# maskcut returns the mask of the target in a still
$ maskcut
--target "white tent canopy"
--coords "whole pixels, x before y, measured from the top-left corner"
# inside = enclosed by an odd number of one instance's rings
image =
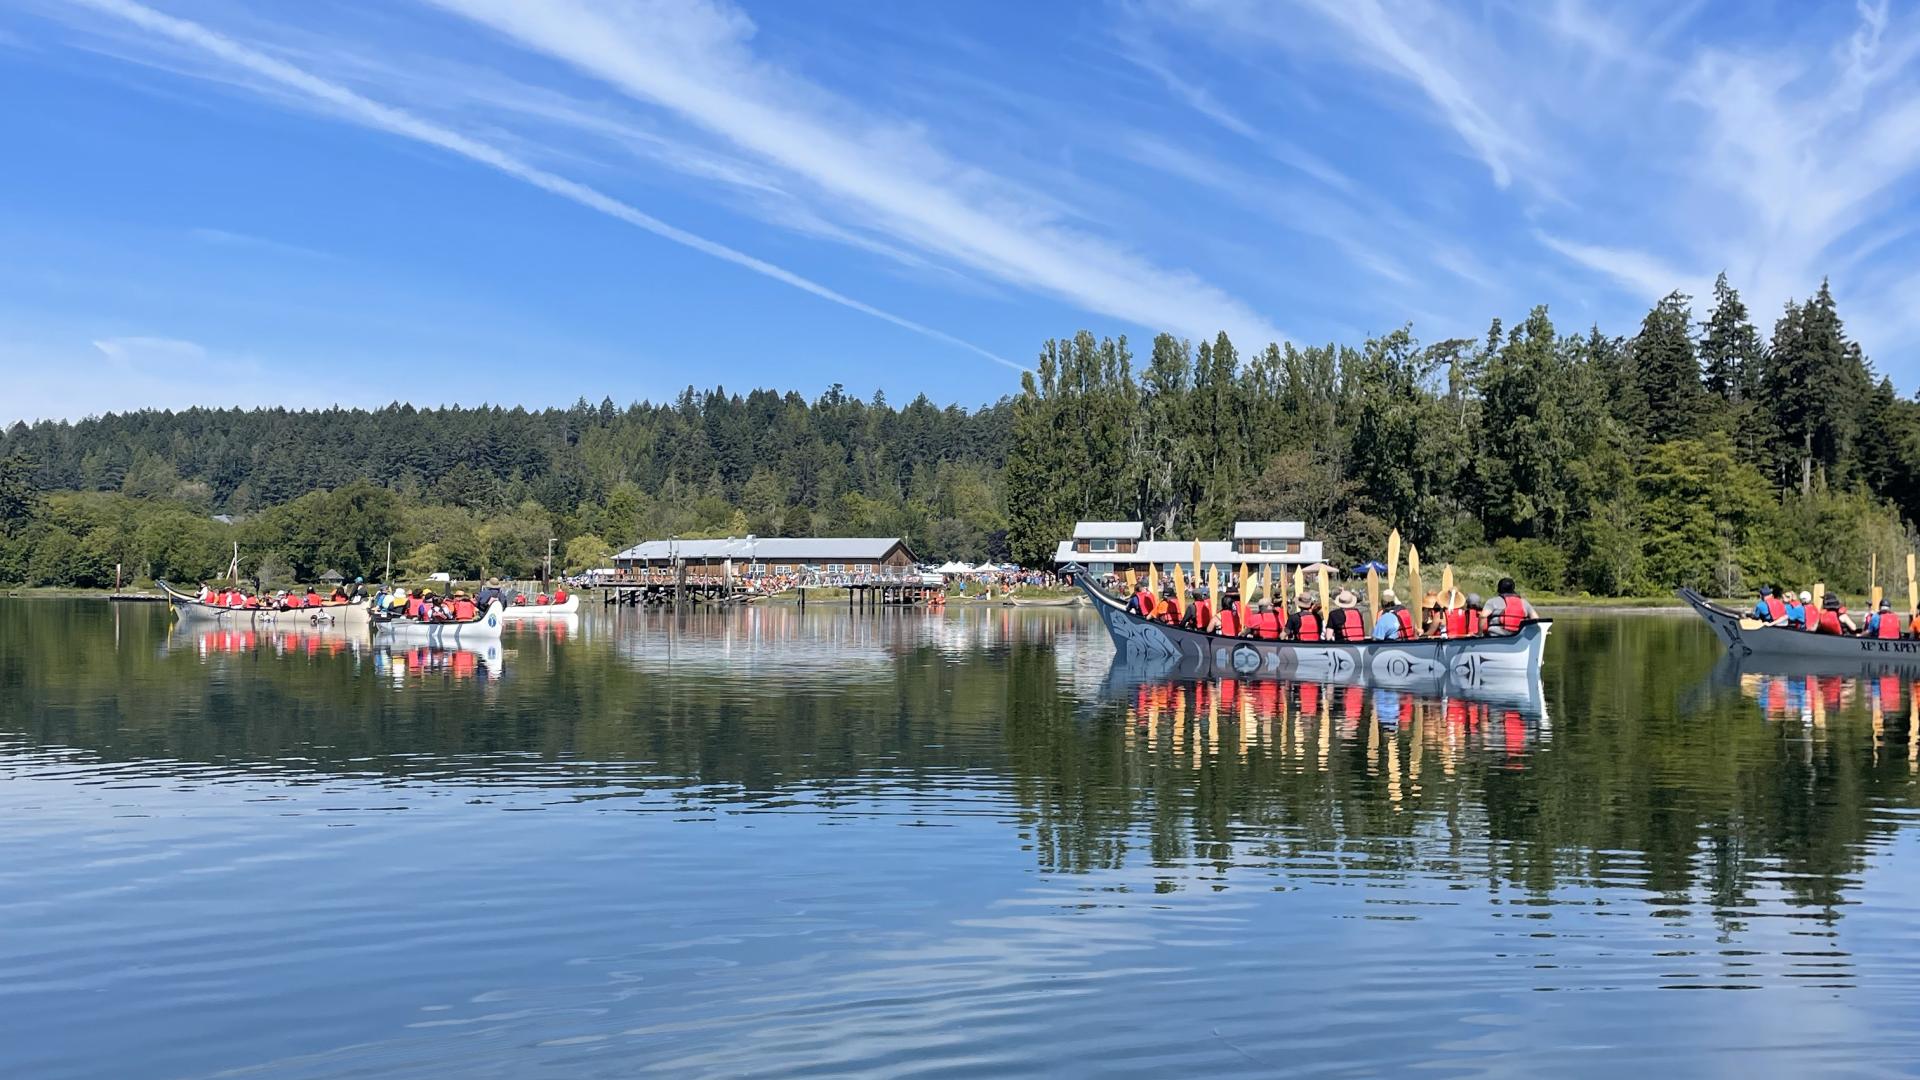
[[[950,561],[934,569],[934,573],[945,575],[959,575],[971,573],[972,569],[962,562]]]

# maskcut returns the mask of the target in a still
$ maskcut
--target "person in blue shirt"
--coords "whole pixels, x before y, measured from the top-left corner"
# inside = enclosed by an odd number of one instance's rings
[[[1394,589],[1386,589],[1381,592],[1382,609],[1370,635],[1375,640],[1392,640],[1411,639],[1417,636],[1411,612],[1399,603]]]
[[[1883,599],[1877,611],[1869,617],[1863,636],[1890,640],[1899,639],[1902,635],[1902,619],[1892,608],[1890,600]]]
[[[1781,623],[1787,616],[1787,605],[1770,586],[1761,586],[1760,595],[1752,611],[1753,617],[1764,624],[1773,625]]]
[[[1803,590],[1796,598],[1790,594],[1787,599],[1786,614],[1786,625],[1791,628],[1803,629],[1805,625],[1806,608],[1811,602],[1811,594]]]

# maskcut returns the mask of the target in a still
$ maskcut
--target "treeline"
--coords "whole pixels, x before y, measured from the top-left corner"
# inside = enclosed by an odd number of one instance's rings
[[[1434,560],[1509,569],[1530,588],[1624,595],[1691,585],[1729,594],[1769,581],[1864,589],[1870,552],[1888,567],[1881,582],[1899,585],[1920,503],[1920,403],[1900,397],[1848,337],[1828,287],[1786,308],[1764,337],[1723,275],[1703,321],[1677,292],[1654,306],[1631,337],[1559,332],[1541,307],[1511,329],[1495,320],[1483,338],[1421,343],[1404,329],[1355,347],[1274,345],[1247,357],[1224,335],[1197,345],[1162,334],[1138,371],[1125,338],[1048,341],[1018,396],[978,410],[851,398],[837,385],[811,402],[794,393],[687,390],[672,403],[554,409],[186,410],[15,425],[0,437],[0,581],[63,585],[111,585],[117,563],[128,577],[199,578],[223,568],[236,541],[247,572],[304,580],[327,569],[370,577],[384,570],[390,541],[397,572],[528,576],[553,548],[556,569],[584,569],[638,538],[765,535],[903,535],[923,559],[1003,559],[1043,566],[1077,519],[1141,519],[1157,537],[1219,536],[1238,518],[1304,519],[1341,564],[1378,554],[1395,526]]]
[[[1730,594],[1773,580],[1863,590],[1872,551],[1886,567],[1881,583],[1903,582],[1912,519],[1920,515],[1920,404],[1901,398],[1848,337],[1825,282],[1809,301],[1789,303],[1765,339],[1722,274],[1704,322],[1679,292],[1660,300],[1631,337],[1559,333],[1543,306],[1509,329],[1496,320],[1482,339],[1421,343],[1405,328],[1355,348],[1274,346],[1244,358],[1224,334],[1197,347],[1163,334],[1137,373],[1126,339],[1049,341],[1014,402],[1006,484],[1011,546],[1019,561],[1043,561],[1077,518],[1139,518],[1160,536],[1219,535],[1237,518],[1304,519],[1341,564],[1377,555],[1395,526],[1432,558],[1506,566],[1530,588],[1624,595],[1691,585]]]
[[[198,578],[226,567],[234,541],[241,545],[243,570],[303,580],[331,568],[349,576],[383,573],[390,539],[396,572],[526,576],[542,565],[553,537],[555,570],[605,565],[604,555],[645,536],[902,535],[925,557],[969,559],[1006,557],[1001,486],[1009,407],[938,408],[922,397],[903,407],[849,397],[837,384],[811,403],[795,393],[684,392],[673,404],[589,405],[535,411],[501,408],[151,411],[11,427],[0,439],[0,581],[77,586],[111,585],[117,563],[128,577]]]

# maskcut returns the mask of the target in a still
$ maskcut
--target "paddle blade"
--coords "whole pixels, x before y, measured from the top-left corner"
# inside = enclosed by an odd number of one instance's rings
[[[1394,529],[1390,534],[1387,541],[1387,586],[1393,589],[1397,580],[1397,571],[1402,540],[1398,530]]]
[[[1158,596],[1159,590],[1157,569],[1156,565],[1150,562],[1148,565],[1146,580],[1149,591]]]
[[[1910,613],[1920,612],[1920,588],[1915,587],[1920,583],[1920,575],[1916,575],[1916,555],[1910,552],[1906,557],[1907,579],[1907,600]]]
[[[1125,572],[1126,591],[1130,595],[1136,592],[1138,587],[1137,582],[1136,572],[1133,567],[1128,567]]]
[[[1324,610],[1330,610],[1331,596],[1328,571],[1323,563],[1318,570],[1318,581],[1319,597]]]
[[[1381,585],[1378,571],[1370,567],[1367,574],[1367,590],[1370,618],[1370,623],[1379,621],[1381,607],[1381,599],[1380,595]]]
[[[1209,566],[1207,582],[1209,600],[1217,609],[1223,599],[1219,589],[1218,566]]]
[[[1249,574],[1249,568],[1247,563],[1243,561],[1239,564],[1237,581],[1242,595],[1242,600],[1246,602],[1252,602],[1252,588],[1253,584]]]
[[[1440,590],[1442,603],[1446,609],[1451,610],[1457,607],[1455,582],[1453,569],[1450,563],[1443,566]]]
[[[1173,568],[1173,581],[1176,597],[1183,611],[1187,602],[1187,584],[1183,572],[1183,568],[1177,564]]]
[[[1262,597],[1265,602],[1272,603],[1274,599],[1271,576],[1271,564],[1262,564],[1261,591]],[[1284,588],[1284,568],[1282,574],[1282,584]]]

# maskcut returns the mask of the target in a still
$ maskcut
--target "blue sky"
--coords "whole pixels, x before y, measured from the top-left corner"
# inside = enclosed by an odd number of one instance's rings
[[[0,0],[0,131],[7,163],[0,173],[0,420],[186,404],[562,403],[670,396],[686,385],[917,394],[973,406],[1009,393],[1042,340],[1084,328],[1146,342],[1160,329],[1195,338],[1225,328],[1246,351],[1273,340],[1354,342],[1408,322],[1423,340],[1471,334],[1546,302],[1561,327],[1630,332],[1652,300],[1674,287],[1701,295],[1724,267],[1766,331],[1782,303],[1830,276],[1851,330],[1904,390],[1916,381],[1915,179],[1920,166],[1920,11],[1866,3],[1437,3],[1432,0],[1134,0],[1061,4],[540,0],[402,0],[255,5],[219,0]]]

